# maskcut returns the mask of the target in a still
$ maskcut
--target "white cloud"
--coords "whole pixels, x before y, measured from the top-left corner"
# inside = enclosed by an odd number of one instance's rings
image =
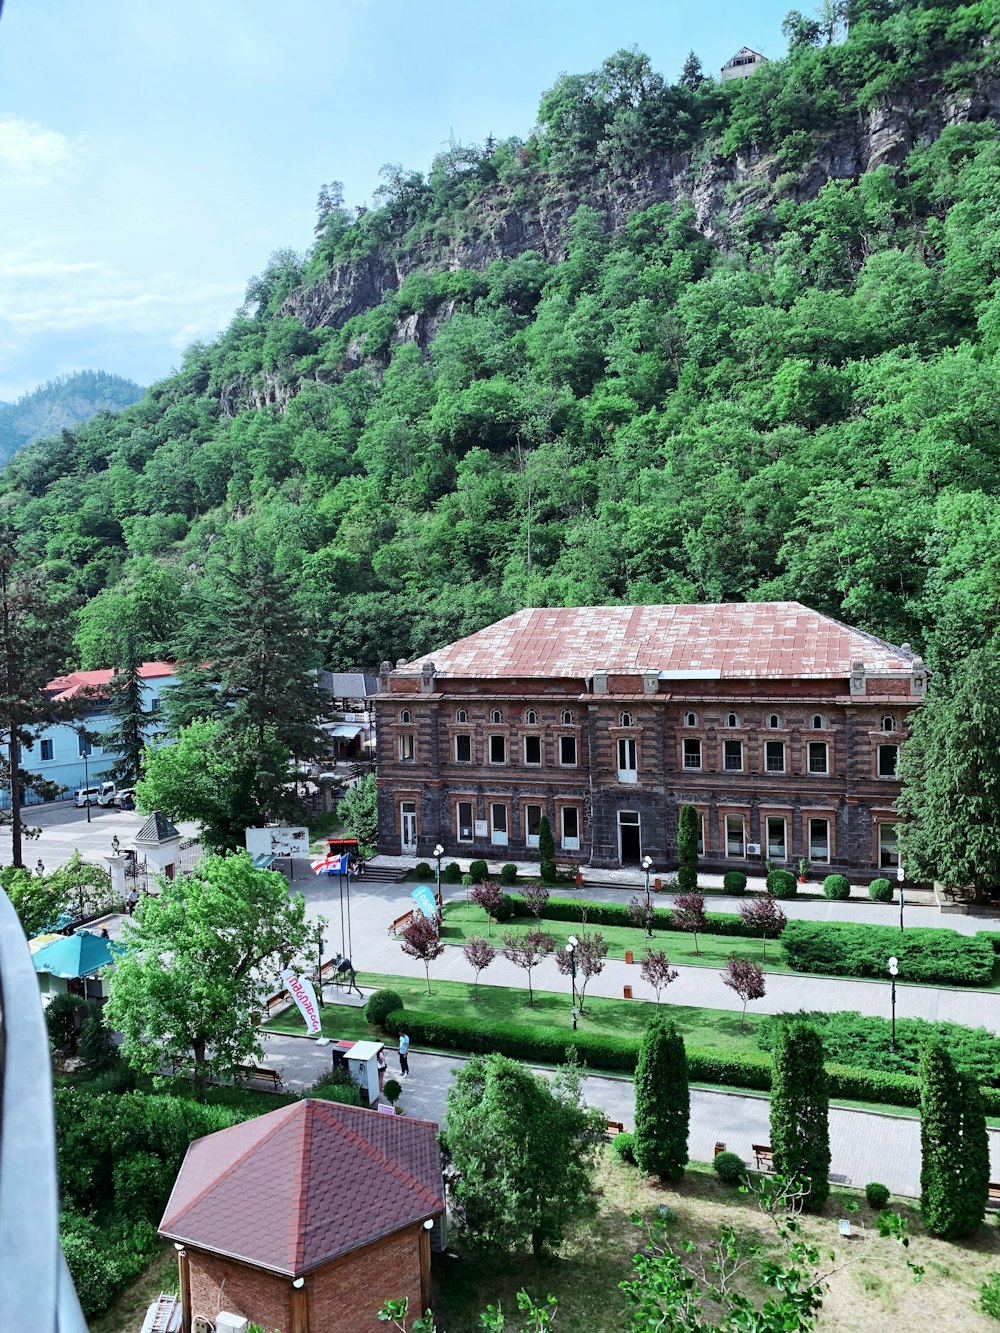
[[[80,164],[81,144],[60,133],[35,122],[24,121],[11,115],[0,115],[0,175],[6,184],[30,185],[51,183],[65,180],[75,174]]]

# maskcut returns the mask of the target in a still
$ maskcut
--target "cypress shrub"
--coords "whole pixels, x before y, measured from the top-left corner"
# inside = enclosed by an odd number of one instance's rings
[[[403,1011],[403,1000],[396,991],[386,988],[374,991],[369,997],[364,1006],[364,1015],[366,1020],[370,1025],[384,1029],[387,1016],[394,1011]]]
[[[823,886],[824,897],[834,900],[843,900],[850,898],[850,882],[846,877],[840,874],[831,874],[825,878]]]
[[[461,883],[463,873],[459,863],[452,861],[445,866],[442,873],[442,877],[446,883],[455,884]]]
[[[801,1023],[790,1023],[782,1028],[773,1053],[772,1088],[770,1112],[771,1144],[776,1172],[809,1188],[805,1206],[811,1211],[821,1211],[829,1194],[829,1096],[822,1041],[814,1030]]]
[[[678,860],[677,882],[681,892],[689,893],[697,890],[698,868],[698,854],[697,847],[700,821],[696,810],[690,805],[681,805],[678,818],[678,831],[677,838]]]
[[[681,1179],[688,1159],[688,1137],[690,1106],[687,1060],[683,1040],[672,1024],[658,1016],[651,1020],[643,1037],[635,1072],[635,1127],[634,1142],[637,1165],[646,1174],[655,1174],[667,1182]]]
[[[726,892],[733,895],[739,895],[745,892],[747,884],[747,876],[744,872],[733,870],[725,873],[723,879],[723,887]]]
[[[767,891],[774,897],[780,899],[787,899],[795,897],[797,893],[797,883],[796,878],[792,872],[783,870],[773,870],[767,875],[766,882]]]
[[[869,896],[872,901],[883,903],[888,903],[892,901],[893,892],[891,882],[885,878],[876,878],[869,886]]]
[[[517,878],[517,866],[512,863],[502,865],[499,876],[500,882],[505,885],[511,885],[515,883]]]
[[[477,859],[470,862],[469,872],[472,877],[473,884],[479,884],[484,882],[488,877],[489,872],[487,862],[481,859]]]
[[[949,1240],[974,1232],[984,1217],[989,1185],[989,1148],[982,1097],[971,1079],[957,1072],[945,1047],[936,1041],[924,1047],[921,1060],[921,1214],[926,1229]]]
[[[422,861],[416,864],[413,872],[419,879],[429,879],[434,873],[433,869],[429,863]]]
[[[886,1186],[879,1182],[869,1182],[865,1187],[866,1202],[874,1211],[879,1212],[887,1206],[890,1196],[890,1192]]]
[[[618,1160],[629,1165],[636,1165],[634,1135],[630,1132],[621,1132],[616,1134],[611,1144],[612,1150]]]
[[[539,824],[538,839],[539,857],[541,862],[554,862],[556,858],[555,843],[550,823],[546,815],[542,815]]]
[[[729,1184],[739,1184],[745,1179],[747,1166],[742,1158],[734,1152],[724,1151],[715,1156],[713,1163],[714,1170],[722,1182]]]

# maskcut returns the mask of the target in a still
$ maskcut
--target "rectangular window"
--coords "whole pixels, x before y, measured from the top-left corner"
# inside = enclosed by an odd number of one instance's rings
[[[880,868],[898,867],[899,863],[897,836],[895,825],[879,824],[879,864]]]
[[[821,863],[828,863],[830,859],[830,838],[829,819],[812,818],[808,820],[809,828],[809,859],[814,862]]]
[[[878,745],[877,770],[879,777],[895,777],[897,772],[898,746],[894,745]]]
[[[773,860],[787,860],[786,822],[783,817],[768,816],[766,822],[766,858]]]
[[[726,857],[745,858],[744,819],[742,815],[726,814],[725,819],[726,847]]]
[[[502,735],[491,735],[489,738],[489,762],[492,764],[506,764],[506,738]]]
[[[741,740],[725,740],[724,745],[724,771],[741,771],[743,767],[743,749]]]
[[[471,735],[467,734],[459,734],[455,736],[455,760],[459,763],[471,763],[472,758]]]
[[[412,761],[414,758],[414,738],[412,734],[401,734],[398,738],[399,757],[400,761]]]
[[[808,771],[812,774],[826,774],[828,770],[828,745],[824,742],[810,742],[808,746]]]
[[[524,764],[532,766],[537,766],[541,764],[541,738],[536,735],[529,735],[524,737]]]
[[[80,757],[89,756],[92,752],[92,746],[91,741],[82,735],[78,735],[78,753]]]
[[[526,838],[526,846],[535,848],[539,847],[539,830],[543,811],[541,805],[529,804],[524,807],[524,811]]]
[[[701,740],[694,738],[685,738],[683,742],[683,768],[688,769],[702,769]]]
[[[781,773],[785,771],[785,747],[782,741],[766,741],[765,746],[765,767],[767,772],[774,772]]]
[[[560,736],[559,743],[560,764],[564,766],[576,766],[577,762],[577,745],[575,736]]]
[[[474,837],[473,803],[459,801],[457,805],[457,836],[459,841],[472,842]]]
[[[621,783],[637,783],[637,741],[633,738],[619,738],[617,742],[618,762],[618,778]]]
[[[705,855],[705,815],[699,813],[698,820],[698,830],[697,851],[699,856]]]
[[[51,761],[53,758],[53,742],[50,738],[41,740],[40,757],[42,761]]]
[[[494,845],[506,846],[508,842],[508,832],[507,809],[506,805],[501,803],[493,803],[490,808],[491,814],[491,840]]]
[[[580,842],[580,827],[579,810],[575,807],[564,807],[561,814],[562,834],[562,847],[567,850],[579,850]]]

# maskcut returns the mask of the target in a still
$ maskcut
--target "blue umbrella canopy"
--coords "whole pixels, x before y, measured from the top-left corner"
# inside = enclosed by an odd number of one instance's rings
[[[33,955],[36,971],[67,979],[76,979],[91,975],[114,961],[114,956],[122,947],[99,936],[84,932],[52,941]]]

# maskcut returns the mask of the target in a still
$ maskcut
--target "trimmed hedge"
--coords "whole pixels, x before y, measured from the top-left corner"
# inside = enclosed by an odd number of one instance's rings
[[[627,904],[621,903],[604,903],[562,898],[550,898],[543,913],[543,919],[581,922],[581,910],[587,910],[587,926],[614,926],[635,927],[629,917]],[[759,939],[761,934],[758,928],[748,926],[737,913],[708,913],[705,933],[730,937]],[[674,914],[667,908],[653,908],[653,928],[667,932],[680,930],[674,920]],[[524,897],[514,893],[510,898],[517,916],[529,916]]]
[[[364,1015],[366,1020],[370,1025],[384,1028],[385,1021],[388,1015],[394,1011],[403,1011],[403,998],[395,991],[387,988],[383,988],[375,991],[370,995],[364,1006]]]
[[[993,943],[979,936],[963,936],[946,929],[922,928],[901,932],[894,927],[845,923],[792,920],[787,923],[781,937],[787,963],[796,971],[826,975],[887,978],[886,961],[892,954],[899,958],[899,976],[903,981],[962,986],[985,986],[991,984],[994,961]]]
[[[430,864],[422,860],[415,865],[413,872],[418,878],[423,879],[429,878],[435,873]]]
[[[725,873],[723,877],[723,888],[726,893],[733,895],[744,894],[747,884],[747,875],[741,871],[732,870]]]
[[[795,876],[792,872],[784,870],[773,870],[766,877],[767,892],[777,899],[789,899],[795,897],[797,893],[797,881]]]
[[[739,1155],[730,1151],[724,1151],[715,1156],[713,1163],[714,1170],[723,1183],[732,1184],[739,1184],[746,1178],[747,1165]]]
[[[823,886],[824,897],[834,900],[844,900],[850,898],[850,882],[846,877],[840,874],[831,874],[825,878]]]
[[[484,860],[480,859],[475,859],[470,862],[469,871],[474,884],[482,883],[488,879],[489,875],[488,863]]]
[[[452,861],[445,866],[442,875],[443,880],[450,884],[458,884],[462,882],[463,873],[459,863]]]
[[[499,875],[500,882],[505,885],[510,885],[515,883],[517,879],[517,866],[513,863],[506,863],[501,868]]]
[[[877,878],[869,884],[869,896],[872,901],[882,903],[891,903],[893,896],[893,891],[891,882],[885,878]]]

